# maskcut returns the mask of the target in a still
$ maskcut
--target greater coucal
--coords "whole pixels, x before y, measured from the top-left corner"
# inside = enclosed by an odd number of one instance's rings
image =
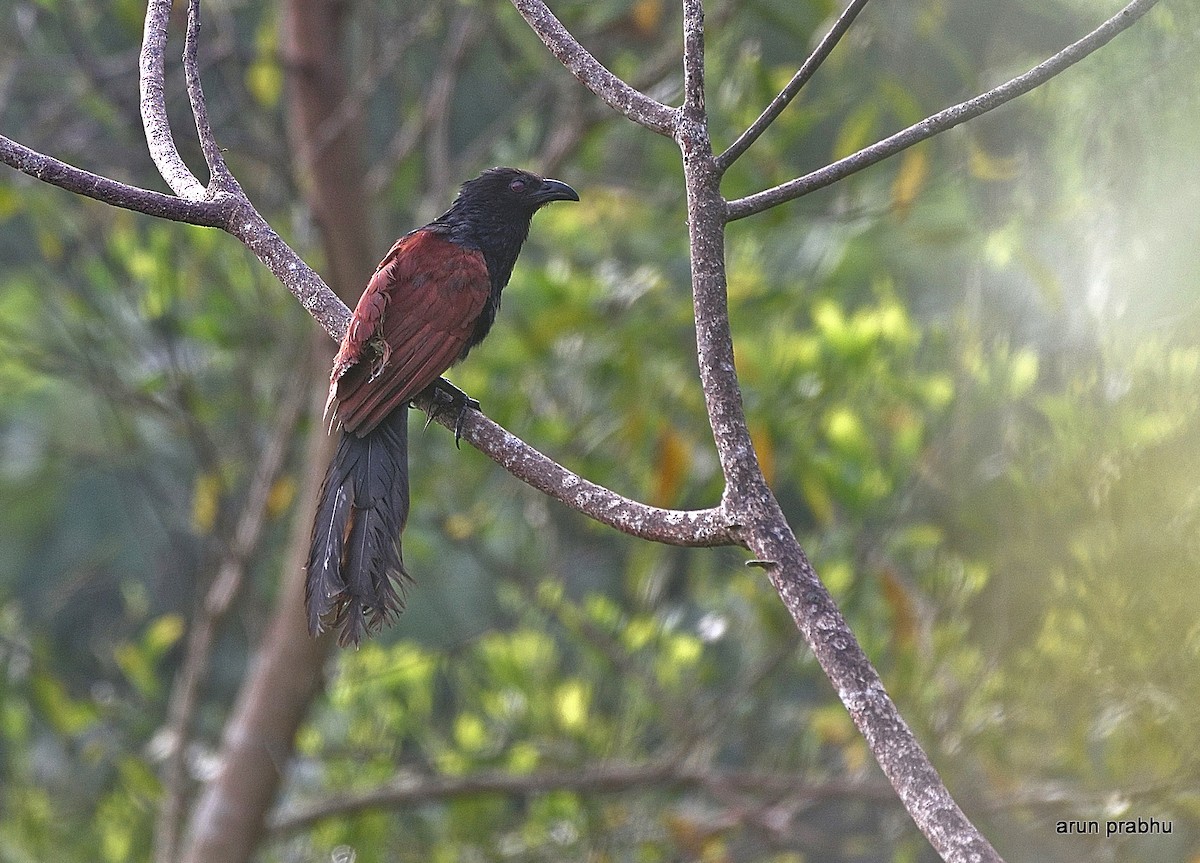
[[[306,600],[310,630],[315,636],[326,626],[337,628],[339,645],[355,644],[402,610],[401,580],[407,579],[399,542],[409,511],[407,408],[412,398],[438,381],[441,374],[465,355],[488,334],[535,212],[548,202],[580,199],[568,184],[512,168],[494,168],[463,184],[451,207],[437,219],[399,239],[380,264],[358,302],[332,368],[328,408],[342,429],[341,437],[320,494],[307,569]],[[442,393],[453,391],[459,415],[474,403],[442,381]]]

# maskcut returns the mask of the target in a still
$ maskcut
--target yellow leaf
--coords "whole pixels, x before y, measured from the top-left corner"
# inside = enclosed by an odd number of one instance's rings
[[[862,457],[871,451],[871,442],[860,419],[852,409],[844,405],[829,409],[823,418],[823,426],[825,434],[831,445],[842,453]]]
[[[833,159],[840,159],[850,155],[868,144],[876,123],[878,109],[874,103],[866,103],[847,118],[839,131],[833,150]]]
[[[843,560],[834,560],[823,564],[820,569],[819,576],[831,594],[839,598],[846,594],[854,581],[854,571],[850,564]]]
[[[267,512],[269,517],[277,517],[289,508],[295,496],[296,484],[294,478],[287,476],[282,476],[272,486],[268,494],[267,503]]]
[[[651,499],[656,506],[669,507],[677,498],[691,462],[691,452],[684,439],[673,426],[666,426],[659,436],[654,476],[655,484]]]
[[[703,650],[702,642],[697,638],[688,634],[680,633],[671,638],[666,647],[666,652],[671,663],[676,666],[694,665],[701,657]]]
[[[622,632],[627,648],[631,651],[637,651],[647,646],[654,638],[657,633],[657,625],[651,618],[635,618],[628,623]]]
[[[633,7],[631,16],[635,28],[641,36],[653,35],[657,30],[662,20],[663,14],[663,0],[638,0]]]
[[[278,102],[282,93],[283,83],[283,72],[277,64],[264,60],[260,60],[250,65],[246,72],[246,86],[250,93],[261,106],[270,108],[275,106]]]
[[[469,752],[481,750],[487,742],[488,737],[487,730],[482,720],[477,714],[463,712],[456,719],[454,729],[455,742],[463,749]]]
[[[144,643],[147,649],[155,655],[160,656],[178,641],[184,632],[185,626],[183,617],[178,614],[166,614],[153,621],[149,627],[144,638]]]
[[[752,423],[750,427],[751,440],[757,455],[760,467],[769,486],[774,483],[775,463],[774,444],[768,428],[763,424]]]
[[[193,495],[192,508],[192,521],[193,529],[199,534],[206,534],[212,531],[218,512],[221,487],[221,481],[215,474],[205,473],[197,477]]]
[[[926,183],[929,172],[929,161],[926,147],[919,146],[908,149],[902,157],[899,170],[892,185],[892,205],[901,219],[905,217]]]
[[[41,675],[33,677],[32,688],[34,698],[41,710],[55,730],[64,735],[75,735],[95,721],[96,715],[91,705],[86,702],[73,699],[60,681]]]
[[[144,696],[155,696],[159,690],[159,682],[153,665],[148,655],[131,643],[124,643],[115,647],[113,651],[113,657],[126,679]]]
[[[590,700],[589,693],[582,681],[576,680],[571,680],[559,686],[555,696],[555,710],[559,725],[566,731],[577,731],[582,729],[586,726]]]
[[[977,141],[971,140],[969,148],[969,171],[972,176],[980,180],[996,182],[1014,179],[1019,174],[1020,162],[1018,157],[1012,156],[1006,157],[996,156],[988,152]]]
[[[1013,356],[1009,370],[1009,391],[1015,398],[1024,395],[1036,384],[1039,373],[1039,359],[1037,354],[1030,350],[1018,350]]]
[[[510,748],[507,759],[509,771],[516,774],[527,774],[531,772],[537,767],[540,760],[540,754],[538,750],[533,744],[526,742],[517,742]]]

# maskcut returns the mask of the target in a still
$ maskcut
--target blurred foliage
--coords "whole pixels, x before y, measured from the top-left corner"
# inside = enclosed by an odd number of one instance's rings
[[[1197,12],[1168,2],[1132,31],[1037,94],[806,199],[729,227],[730,305],[746,404],[760,458],[798,535],[959,801],[1008,859],[1177,861],[1200,855],[1198,795],[1200,604],[1191,589],[1200,559],[1200,357],[1196,256]],[[413,434],[414,511],[404,550],[419,583],[398,626],[359,651],[338,655],[327,693],[302,731],[280,810],[421,777],[565,770],[670,759],[720,775],[762,776],[761,788],[664,783],[618,792],[466,793],[328,819],[268,843],[263,860],[375,859],[486,860],[923,861],[933,854],[898,806],[866,791],[879,779],[866,749],[766,581],[735,552],[653,547],[598,527],[544,499],[439,430]],[[301,361],[311,324],[289,296],[228,236],[116,212],[7,172],[0,194],[0,861],[147,859],[159,797],[166,703],[188,617],[224,552],[285,389],[322,380]],[[354,5],[347,58],[364,109],[380,245],[441,209],[458,181],[489,164],[551,161],[585,201],[540,214],[493,335],[452,377],[506,427],[591,479],[664,507],[710,506],[721,490],[695,369],[681,179],[675,147],[600,115],[505,3]],[[1022,70],[1098,21],[1094,2],[933,3],[870,6],[809,87],[725,178],[730,198],[794,177]],[[11,1],[0,5],[0,129],[21,141],[106,174],[151,182],[135,100],[141,4]],[[236,1],[206,4],[205,73],[211,113],[236,174],[278,229],[319,267],[321,255],[286,154],[276,8]],[[710,3],[709,104],[718,147],[748,125],[839,11],[832,1]],[[306,422],[273,499],[269,529],[249,562],[253,581],[222,634],[188,754],[195,779],[207,775],[224,718],[278,581]],[[555,10],[612,69],[675,99],[678,8],[661,0],[577,1]],[[408,144],[451,30],[475,21],[441,132]],[[1171,836],[1056,837],[1056,820],[1142,816],[1172,820]],[[771,781],[846,780],[864,790],[822,799],[781,792]],[[565,127],[579,132],[566,154],[550,146]]]

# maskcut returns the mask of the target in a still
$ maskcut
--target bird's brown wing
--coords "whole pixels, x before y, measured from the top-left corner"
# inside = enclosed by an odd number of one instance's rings
[[[358,302],[331,373],[330,405],[336,418],[347,431],[362,436],[372,430],[385,416],[408,402],[449,368],[460,356],[490,293],[488,271],[481,253],[456,244],[424,228],[399,239],[384,259]]]

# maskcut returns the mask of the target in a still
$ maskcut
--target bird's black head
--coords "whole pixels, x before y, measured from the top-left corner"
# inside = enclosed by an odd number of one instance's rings
[[[461,188],[455,205],[463,205],[473,210],[485,210],[512,218],[529,217],[545,204],[555,201],[579,201],[579,196],[570,186],[560,181],[541,177],[530,172],[508,167],[496,167],[484,171],[477,177],[464,183]]]
[[[528,233],[532,217],[539,208],[552,201],[579,201],[579,195],[568,185],[560,181],[541,177],[534,173],[509,167],[496,167],[484,171],[477,177],[464,183],[450,209],[432,224],[449,233],[453,241],[482,251],[488,267],[494,301],[498,306],[499,294],[510,278],[513,267]]]

